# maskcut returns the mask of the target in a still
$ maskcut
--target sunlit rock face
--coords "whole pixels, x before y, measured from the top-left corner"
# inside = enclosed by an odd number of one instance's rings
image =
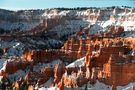
[[[72,55],[77,58],[74,60],[81,58],[81,57],[85,57],[84,61],[81,62],[83,62],[82,66],[79,66],[79,61],[77,66],[75,63],[74,66],[69,66],[65,68],[62,64],[56,65],[56,67],[54,69],[54,78],[55,76],[54,82],[56,83],[61,82],[67,87],[72,87],[76,88],[81,86],[85,84],[89,81],[92,83],[96,83],[96,80],[100,80],[99,81],[109,85],[113,85],[113,87],[126,85],[130,82],[134,82],[134,75],[135,77],[134,70],[134,54],[130,52],[134,51],[134,47],[133,46],[135,42],[134,41],[135,39],[133,38],[108,38],[102,39],[104,38],[98,38],[94,40],[90,39],[81,40],[83,39],[81,39],[76,42],[76,40],[72,38],[73,39],[68,40],[65,44],[67,45],[67,42],[70,43],[69,46],[66,46],[62,47],[62,50],[57,51],[57,53],[53,53],[54,57],[56,55],[57,58],[61,58],[62,60],[62,56],[59,56],[56,54],[61,52],[62,51],[66,51],[62,54],[65,55],[64,59],[68,61],[69,61],[69,57],[73,57],[71,56]],[[81,45],[81,43],[84,48],[82,49],[76,47],[76,51],[79,52],[78,54],[71,54],[70,56],[67,56],[66,53],[70,54],[71,53],[74,51],[74,48],[71,48],[70,45],[73,47],[74,45],[78,45],[76,44]],[[81,56],[80,56],[80,52],[81,53],[85,54]],[[89,48],[86,49],[86,47],[89,47]],[[69,50],[71,51],[69,53],[68,50]],[[52,59],[47,59],[50,60],[54,60]],[[42,53],[44,53],[43,50]],[[124,77],[125,79],[125,80],[123,79]]]

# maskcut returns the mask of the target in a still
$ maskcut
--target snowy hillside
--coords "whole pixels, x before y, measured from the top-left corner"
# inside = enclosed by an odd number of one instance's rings
[[[39,25],[40,21],[42,15],[45,10],[24,10],[14,11],[2,10],[1,8],[0,13],[0,28],[7,30],[12,30],[16,29],[23,30],[28,30],[35,27],[35,26]]]
[[[107,27],[113,25],[124,26],[125,33],[125,37],[135,37],[134,33],[135,27],[135,9],[133,8],[115,7],[111,7],[109,8],[96,8],[76,9],[56,9],[36,10],[24,10],[16,11],[0,10],[0,31],[1,29],[8,30],[24,30],[24,32],[24,34],[30,34],[27,32],[25,32],[26,31],[34,29],[37,32],[41,32],[41,33],[40,33],[38,38],[33,36],[34,37],[29,37],[20,39],[15,41],[14,40],[6,41],[1,41],[0,44],[1,44],[0,48],[9,48],[13,47],[14,44],[19,43],[20,43],[21,49],[18,50],[33,49],[42,49],[55,48],[59,48],[63,45],[64,41],[65,40],[66,40],[75,33],[80,30],[80,27],[89,27],[91,31],[91,34],[95,34],[99,31],[104,31],[108,30]],[[45,20],[51,20],[47,24],[48,31],[42,34],[42,29],[43,31],[45,27],[43,21]],[[18,55],[22,54],[16,50],[11,50],[8,51],[12,53],[9,54],[12,55],[13,51]],[[59,25],[52,21],[56,21],[58,20]],[[17,35],[19,34],[14,34]],[[5,45],[10,45],[8,46]]]
[[[135,28],[135,18],[134,20],[135,14],[135,10],[134,8],[130,8],[118,7],[113,8],[109,7],[111,8],[94,8],[78,10],[77,9],[73,10],[63,10],[55,9],[37,10],[26,10],[14,11],[0,10],[0,28],[2,28],[6,30],[20,29],[21,30],[30,30],[30,29],[35,27],[39,24],[42,19],[47,19],[59,17],[63,17],[67,18],[68,22],[70,23],[72,22],[73,24],[75,23],[80,25],[83,26],[83,23],[80,22],[88,22],[86,23],[90,25],[87,25],[87,26],[95,24],[100,26],[104,28],[105,27],[109,25],[115,24],[116,25],[120,25],[124,26],[125,30],[134,30]],[[75,19],[78,19],[82,21],[77,22],[79,21],[74,22],[74,21],[71,21]],[[69,17],[73,19],[69,20],[68,19]],[[71,27],[70,25],[69,27]]]
[[[81,19],[82,22],[87,22],[88,26],[93,25],[93,24],[101,26],[103,28],[104,28],[110,25],[117,25],[124,26],[124,27],[126,31],[130,30],[134,30],[135,28],[135,18],[134,20],[135,14],[135,9],[133,8],[126,8],[120,7],[116,7],[114,8],[108,8],[110,9],[105,8],[97,9],[98,8],[93,9],[79,10],[62,10],[64,11],[53,9],[55,10],[51,10],[45,11],[46,12],[42,15],[44,18],[48,18],[63,17],[68,17],[72,18]],[[75,24],[81,23],[79,22]],[[83,27],[83,24],[79,24],[82,25]],[[102,28],[97,28],[100,29]]]

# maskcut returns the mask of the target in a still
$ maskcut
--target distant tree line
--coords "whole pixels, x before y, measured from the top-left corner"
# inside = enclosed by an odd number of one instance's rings
[[[2,28],[0,28],[0,34],[8,33],[12,33],[20,31],[20,28],[18,28],[10,30],[6,30]]]
[[[0,28],[0,34],[9,33],[11,31],[7,30]]]
[[[61,7],[57,8],[52,8],[52,9],[65,10],[81,10],[94,9],[101,9],[98,7],[80,7],[70,8]],[[103,7],[109,9],[111,9],[118,8],[121,6],[113,6],[111,7]],[[130,8],[132,7],[126,6],[122,6],[121,7]]]

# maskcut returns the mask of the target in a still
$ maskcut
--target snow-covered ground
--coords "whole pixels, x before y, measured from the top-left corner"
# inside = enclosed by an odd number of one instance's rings
[[[20,21],[10,22],[10,20],[8,21],[2,21],[0,24],[0,28],[4,28],[6,30],[10,30],[20,28],[22,30],[28,30],[35,27],[35,26],[39,25],[40,21],[40,20],[45,19],[55,18],[56,16],[59,17],[67,17],[74,18],[66,21],[71,24],[70,25],[65,27],[65,28],[73,28],[71,27],[75,26],[76,29],[74,29],[75,30],[77,29],[76,27],[77,25],[84,26],[85,22],[87,22],[87,24],[96,24],[102,27],[103,28],[107,27],[108,25],[112,25],[112,24],[116,25],[120,25],[124,26],[125,30],[134,30],[135,28],[135,20],[134,18],[135,12],[133,12],[134,8],[129,8],[117,7],[114,9],[113,10],[110,6],[110,9],[105,8],[95,9],[77,10],[61,10],[57,9],[39,10],[25,10],[13,12],[1,11],[0,15],[5,16],[6,19],[7,17],[8,16],[4,14],[7,13],[9,18],[11,16],[12,18],[12,13],[15,13],[17,19],[20,19]],[[91,19],[88,17],[92,17],[95,16],[97,17],[97,19]],[[78,18],[81,20],[79,21],[76,19],[75,21],[77,22],[72,21],[76,18]],[[114,18],[110,19],[110,17],[111,16]],[[57,29],[62,29],[61,25],[60,28]],[[129,12],[125,12],[128,10],[129,10]],[[73,29],[70,29],[72,30],[71,32],[74,30]],[[98,19],[99,16],[100,19]],[[123,18],[124,16],[124,20]],[[18,13],[20,14],[17,14]],[[64,26],[63,27],[64,29]]]
[[[76,88],[72,88],[72,90],[86,90],[84,89],[89,90],[112,90],[112,86],[106,85],[104,83],[100,82],[97,80],[95,84],[93,85],[89,83],[82,86],[83,87]],[[128,85],[124,86],[119,86],[115,87],[118,89],[116,90],[132,90],[133,85],[135,88],[135,83],[129,83]],[[37,90],[58,90],[57,84],[55,87],[48,88],[46,87],[42,87]],[[71,90],[71,88],[68,88],[64,87],[64,90]]]
[[[111,90],[111,86],[107,85],[103,84],[105,83],[99,82],[98,79],[94,85],[93,85],[89,83],[86,84],[81,87],[77,88],[80,90],[83,89],[83,90],[87,87],[88,90]],[[77,89],[76,88],[76,90],[77,90]]]
[[[59,90],[57,86],[53,87],[47,88],[43,87],[37,89],[39,90]],[[66,90],[65,88],[64,90]]]
[[[5,59],[0,59],[0,73],[1,71],[1,70],[5,70],[5,66],[7,62],[7,60]]]
[[[50,39],[46,40],[41,39],[41,38],[37,40],[37,39],[28,38],[26,39],[22,39],[21,41],[17,40],[5,41],[0,41],[0,48],[5,49],[3,48],[7,49],[7,53],[6,51],[5,55],[10,56],[21,56],[23,53],[25,49],[31,50],[32,49],[36,49],[34,48],[39,49],[43,48],[42,47],[46,49],[47,48],[53,49],[54,48],[60,47],[63,43],[62,41],[54,39]]]
[[[4,54],[7,54],[7,56],[18,56],[22,55],[24,47],[24,44],[20,42],[13,40],[15,41],[0,41],[0,48],[7,48],[7,52]]]
[[[80,59],[78,59],[72,63],[66,66],[68,68],[69,67],[73,67],[77,66],[80,67],[84,66],[85,57],[84,57]]]
[[[44,68],[50,66],[48,67],[53,67],[57,64],[61,64],[63,62],[60,60],[54,60],[54,61],[47,63],[39,63],[35,65],[34,64],[33,71],[37,72],[41,72],[39,71]],[[9,80],[12,82],[21,78],[22,77],[23,77],[29,72],[29,68],[24,69],[26,70],[19,70],[12,74],[8,75]],[[12,61],[12,59],[0,59],[0,72],[3,70],[5,70],[6,63],[10,61]],[[45,86],[49,85],[50,87],[50,82],[52,82],[52,80],[50,77],[50,81],[49,81],[44,84]]]
[[[17,22],[13,23],[9,22],[4,22],[0,23],[0,28],[7,30],[13,30],[17,29],[24,30],[30,30],[30,29],[35,27],[40,23],[38,22],[30,22],[32,23],[26,22]]]
[[[60,60],[55,60],[49,63],[39,63],[33,67],[33,71],[39,72],[42,68],[49,67],[53,67],[57,64],[61,64],[63,62]]]
[[[104,28],[110,25],[119,25],[124,26],[124,27],[126,31],[131,29],[135,29],[135,21],[132,16],[133,14],[134,16],[135,12],[132,12],[133,10],[133,8],[130,9],[126,8],[127,9],[120,7],[118,8],[121,9],[122,9],[121,12],[118,13],[117,9],[113,9],[105,12],[104,10],[108,10],[105,8],[101,9],[103,8],[97,10],[95,9],[79,10],[62,10],[64,11],[56,10],[57,9],[46,11],[42,16],[42,17],[49,18],[54,18],[56,16],[60,16],[60,17],[64,16],[75,17],[79,17],[83,20],[81,21],[88,22],[90,23],[88,24],[97,24],[103,28]],[[95,16],[100,17],[101,14],[102,16],[101,15],[102,19],[101,20],[97,19],[95,19],[95,21],[88,18],[90,16]],[[111,15],[114,19],[109,19],[110,18]],[[127,14],[126,9],[130,11],[130,12],[128,12]],[[122,18],[125,17],[125,20]],[[84,22],[83,24],[81,24],[83,27]],[[77,24],[80,22],[75,23]],[[107,19],[105,18],[109,18]]]
[[[133,87],[135,88],[135,82],[133,83],[129,83],[128,85],[124,86],[117,86],[117,90],[132,90],[132,86]]]
[[[26,72],[23,70],[19,70],[13,74],[8,75],[8,79],[9,77],[10,82],[13,82],[20,79],[20,78],[25,77],[25,76],[28,72],[27,70]]]

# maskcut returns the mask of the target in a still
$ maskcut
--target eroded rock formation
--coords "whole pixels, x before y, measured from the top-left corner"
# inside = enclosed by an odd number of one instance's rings
[[[57,65],[53,68],[46,68],[42,70],[41,75],[40,74],[36,75],[37,74],[33,72],[27,76],[31,76],[27,78],[35,78],[35,75],[37,78],[41,77],[41,80],[38,81],[44,83],[51,77],[55,77],[54,81],[56,85],[57,84],[61,82],[62,85],[69,87],[79,87],[85,84],[89,81],[92,83],[95,83],[97,79],[98,80],[109,85],[113,85],[115,87],[119,85],[125,85],[129,83],[130,82],[134,82],[135,80],[134,67],[135,69],[134,58],[135,58],[134,53],[134,43],[135,39],[125,38],[105,38],[89,39],[81,40],[83,39],[78,40],[71,38],[73,39],[68,40],[62,48],[61,50],[39,51],[26,52],[23,57],[27,60],[25,62],[27,61],[32,62],[39,63],[37,62],[42,62],[50,60],[53,60],[57,58],[68,60],[73,60],[73,59],[74,58],[69,58],[69,56],[74,57],[76,61],[76,59],[86,56],[85,59],[84,66],[82,67],[75,67],[69,68],[71,67],[65,67],[64,64],[59,64]],[[17,64],[15,63],[13,64],[9,62],[6,67],[5,72],[10,73],[8,74],[13,73],[19,69],[22,69],[28,64],[24,64],[20,62]],[[73,52],[77,52],[74,55]],[[9,70],[9,69],[13,69],[14,70]],[[72,48],[75,47],[77,48]]]
[[[84,66],[78,67],[79,66],[73,67],[65,67],[64,64],[59,64],[54,67],[46,68],[42,69],[41,72],[31,72],[27,74],[26,79],[29,83],[33,84],[38,82],[39,84],[40,85],[48,81],[51,77],[54,78],[54,83],[60,85],[60,87],[66,86],[67,87],[73,87],[75,88],[80,87],[90,81],[90,83],[96,83],[96,79],[104,83],[112,86],[112,84],[114,88],[117,86],[122,85],[120,86],[126,85],[130,82],[134,82],[135,80],[135,75],[134,70],[135,66],[134,61],[135,56],[134,55],[134,44],[135,39],[131,38],[106,38],[88,39],[82,40],[84,39],[80,39],[70,38],[60,50],[50,50],[38,51],[26,52],[23,56],[24,61],[18,62],[12,61],[15,63],[9,62],[7,62],[4,73],[2,71],[2,76],[5,73],[10,74],[15,72],[20,69],[24,69],[27,65],[30,65],[31,69],[36,63],[43,62],[50,62],[47,60],[52,60],[59,59],[64,60],[75,60],[79,58],[85,57]],[[35,79],[39,78],[38,79],[38,80]]]

